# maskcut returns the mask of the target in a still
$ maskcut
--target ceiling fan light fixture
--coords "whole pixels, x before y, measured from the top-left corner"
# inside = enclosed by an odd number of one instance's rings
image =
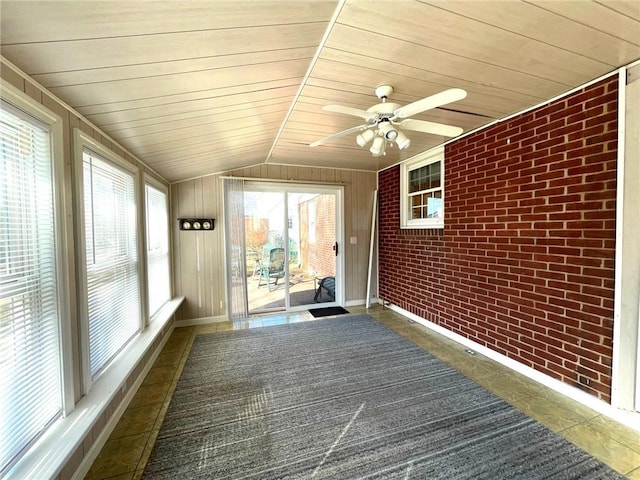
[[[385,142],[384,138],[380,136],[376,136],[374,139],[370,149],[370,151],[374,156],[378,156],[382,155],[384,150]]]
[[[384,137],[384,139],[390,142],[394,141],[397,137],[399,132],[396,128],[392,126],[389,122],[383,122],[379,127],[379,134]]]
[[[399,131],[395,141],[399,149],[401,150],[408,147],[410,144],[410,140],[403,132]]]
[[[369,129],[362,132],[361,134],[357,135],[356,140],[357,143],[360,147],[364,147],[367,143],[371,141],[375,135],[373,131]]]

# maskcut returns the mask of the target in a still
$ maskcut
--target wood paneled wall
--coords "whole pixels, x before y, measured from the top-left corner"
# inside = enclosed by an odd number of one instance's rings
[[[174,296],[185,296],[186,300],[177,315],[178,319],[195,319],[226,315],[226,296],[224,254],[222,187],[221,175],[214,175],[171,184],[174,275]],[[376,187],[376,172],[300,167],[268,164],[231,171],[225,175],[262,179],[296,181],[303,183],[333,183],[344,186],[344,207],[345,297],[347,302],[365,299],[369,250],[373,194]],[[178,230],[177,217],[212,217],[216,219],[216,229],[212,232],[182,232]],[[357,244],[350,244],[350,237],[357,237]]]

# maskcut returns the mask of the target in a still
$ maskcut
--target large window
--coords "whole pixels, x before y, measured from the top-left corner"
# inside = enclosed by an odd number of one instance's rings
[[[87,294],[85,315],[88,321],[88,344],[90,376],[94,378],[140,329],[139,281],[137,239],[136,175],[85,146],[82,152],[83,166],[82,184],[84,199],[84,243],[86,263],[86,284]]]
[[[444,159],[443,148],[431,151],[424,155],[407,162],[401,166],[401,228],[442,228],[444,224],[444,182],[443,175]]]
[[[168,205],[166,191],[146,182],[145,186],[147,235],[147,280],[149,316],[152,317],[171,297],[169,254]]]
[[[39,436],[50,423],[62,413],[62,388],[60,334],[60,313],[57,287],[53,165],[50,127],[3,101],[0,110],[0,409],[0,474]]]

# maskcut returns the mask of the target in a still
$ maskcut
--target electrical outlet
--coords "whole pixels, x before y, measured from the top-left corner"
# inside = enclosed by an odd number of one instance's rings
[[[579,385],[590,386],[591,382],[591,379],[588,377],[581,375],[579,375],[578,378],[578,383]]]
[[[357,244],[357,237],[350,237],[350,244]]]

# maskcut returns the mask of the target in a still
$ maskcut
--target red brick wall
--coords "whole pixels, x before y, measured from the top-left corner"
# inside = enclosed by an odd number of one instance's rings
[[[399,166],[379,172],[380,220],[380,296],[396,305],[559,380],[577,386],[606,401],[610,401],[613,319],[617,125],[617,80],[614,76],[541,108],[487,128],[448,145],[445,150],[445,228],[441,230],[400,230],[399,225]]]
[[[335,276],[336,257],[333,248],[336,241],[335,220],[335,196],[332,194],[320,194],[316,200],[316,241],[318,273],[324,276]]]
[[[335,221],[335,196],[331,194],[320,194],[311,200],[302,203],[299,208],[300,222],[300,235],[301,267],[306,270],[314,270],[319,277],[330,276],[335,276],[335,267],[336,259],[333,247],[336,240]],[[315,242],[310,242],[308,212],[310,203],[315,204]]]

